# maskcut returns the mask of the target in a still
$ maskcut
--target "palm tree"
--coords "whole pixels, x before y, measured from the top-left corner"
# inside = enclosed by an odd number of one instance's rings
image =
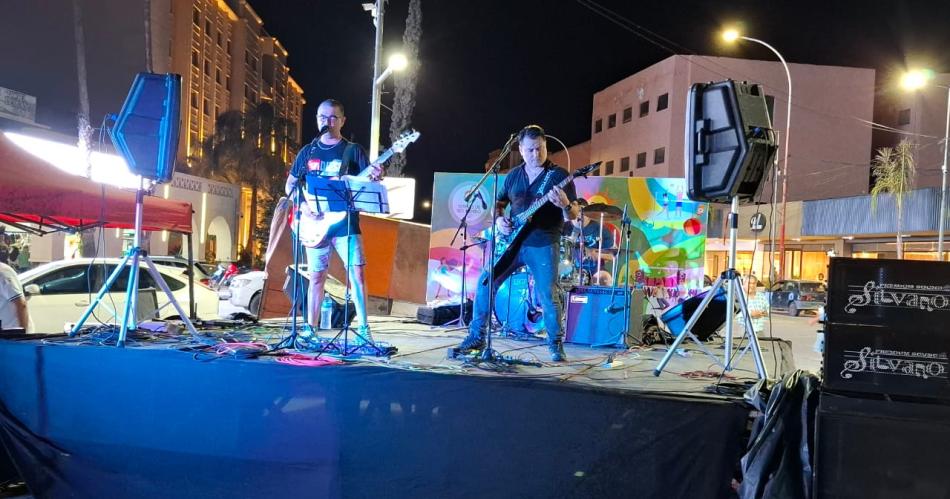
[[[265,101],[244,113],[232,110],[220,114],[216,120],[214,133],[203,141],[200,156],[190,158],[191,167],[185,173],[227,182],[246,185],[251,188],[251,204],[249,216],[251,239],[246,249],[250,258],[257,258],[259,254],[259,243],[262,239],[258,221],[258,202],[273,204],[281,195],[288,168],[280,153],[285,147],[291,151],[297,144],[292,144],[289,121],[276,116],[273,107]],[[265,213],[264,221],[270,223]]]
[[[897,222],[896,227],[897,259],[903,259],[902,226],[903,202],[904,196],[912,190],[916,173],[916,167],[913,152],[914,144],[904,138],[895,148],[885,147],[880,148],[872,163],[872,172],[875,182],[870,192],[872,211],[876,210],[877,197],[881,194],[890,194],[895,199]]]

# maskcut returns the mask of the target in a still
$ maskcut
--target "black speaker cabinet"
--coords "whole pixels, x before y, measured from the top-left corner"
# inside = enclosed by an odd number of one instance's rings
[[[460,314],[460,308],[459,304],[449,304],[433,307],[426,306],[417,308],[417,320],[425,324],[434,325],[444,325],[459,318]],[[466,300],[464,310],[465,322],[468,323],[472,320],[473,308],[473,302],[470,300]]]
[[[727,295],[724,287],[720,287],[718,291],[693,327],[691,332],[701,341],[705,341],[720,328],[722,327],[726,319],[726,307]],[[661,314],[660,318],[668,330],[674,337],[680,334],[709,291],[705,291],[697,295],[689,298],[680,303],[669,308]]]
[[[818,411],[816,460],[815,465],[815,498],[901,499],[926,498],[944,498],[950,496],[950,475],[947,471],[945,456],[950,444],[950,407],[936,404],[923,404],[845,397],[822,392]]]
[[[642,344],[643,334],[642,318],[645,307],[645,300],[642,290],[633,290],[630,294],[631,298],[629,320],[628,324],[624,322],[624,309],[625,293],[622,288],[595,286],[577,286],[567,293],[565,342],[601,346],[625,347]]]
[[[827,311],[827,322],[837,324],[880,326],[909,333],[937,333],[950,336],[950,262],[878,259],[831,258],[829,267],[829,285]]]
[[[759,85],[728,81],[692,85],[688,96],[686,114],[686,166],[688,193],[691,200],[729,203],[734,196],[742,202],[751,202],[758,192],[772,162],[777,146],[764,93]]]
[[[902,329],[880,326],[856,326],[830,323],[825,326],[825,341],[823,357],[823,389],[848,393],[864,393],[928,399],[939,399],[950,403],[950,332],[934,332],[921,328]]]

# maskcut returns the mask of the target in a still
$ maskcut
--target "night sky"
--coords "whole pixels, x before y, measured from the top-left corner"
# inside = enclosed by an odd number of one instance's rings
[[[421,140],[409,148],[406,175],[417,178],[417,201],[430,198],[433,171],[481,172],[489,152],[500,147],[511,133],[530,123],[538,123],[570,145],[590,139],[592,94],[673,54],[695,54],[774,60],[774,56],[764,48],[750,42],[727,48],[718,41],[719,28],[740,22],[746,36],[762,39],[776,47],[789,62],[876,68],[879,90],[888,77],[908,65],[931,67],[939,72],[950,72],[950,3],[917,1],[735,2],[694,1],[606,1],[422,0],[423,28],[416,106],[412,125],[424,133]],[[360,0],[248,0],[264,21],[264,27],[288,49],[291,74],[305,91],[304,141],[313,137],[315,105],[328,96],[344,102],[348,119],[344,134],[368,146],[374,32],[369,14],[363,11]],[[386,8],[384,55],[400,47],[409,0],[392,0]],[[388,111],[383,109],[382,143],[388,144]],[[615,12],[607,18],[595,12],[600,5]],[[417,220],[428,222],[428,214],[417,205]],[[391,105],[392,95],[384,95],[383,104]],[[392,91],[391,79],[385,90]]]

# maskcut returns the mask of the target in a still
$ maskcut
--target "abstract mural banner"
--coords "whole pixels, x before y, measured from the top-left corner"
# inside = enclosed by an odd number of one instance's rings
[[[692,201],[686,197],[686,184],[683,178],[607,177],[588,177],[575,180],[577,195],[592,204],[606,204],[626,211],[631,221],[629,252],[615,252],[618,264],[616,285],[623,285],[627,280],[627,260],[631,285],[644,291],[656,307],[666,308],[701,292],[704,281],[704,257],[708,211],[708,203]],[[481,176],[477,174],[436,172],[434,180],[426,298],[429,305],[458,303],[464,286],[465,297],[473,299],[478,277],[485,268],[491,219],[489,207],[493,197],[493,182],[490,178],[478,189],[486,204],[477,199],[470,208],[464,196],[474,188]],[[613,219],[604,223],[604,227],[623,245],[619,220]],[[465,234],[455,235],[464,216],[466,223]],[[572,265],[568,260],[561,267]],[[498,181],[503,183],[503,174]]]

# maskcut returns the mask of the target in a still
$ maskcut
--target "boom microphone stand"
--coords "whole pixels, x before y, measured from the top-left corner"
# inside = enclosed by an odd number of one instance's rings
[[[678,335],[654,370],[654,375],[659,376],[679,346],[688,336],[725,371],[732,370],[733,319],[735,314],[735,301],[737,296],[749,343],[746,348],[751,348],[757,373],[760,379],[767,380],[767,373],[757,338],[753,328],[739,273],[735,270],[738,226],[738,197],[732,197],[729,219],[730,245],[729,254],[729,268],[718,278]],[[727,295],[726,304],[726,316],[724,354],[724,362],[720,362],[718,358],[704,346],[692,332],[692,329],[722,286],[726,286]]]
[[[481,200],[483,210],[487,210],[487,206],[479,191],[475,191],[471,197],[466,210],[461,219],[458,227],[449,245],[451,248],[454,244],[460,234],[462,237],[462,245],[459,247],[462,252],[461,284],[459,314],[458,318],[446,324],[447,325],[457,324],[461,328],[466,327],[465,315],[466,291],[466,275],[467,251],[470,247],[479,245],[480,243],[469,244],[467,231],[468,225],[467,219],[475,203],[476,199]]]
[[[488,245],[489,258],[488,269],[489,277],[488,281],[489,291],[488,295],[486,343],[479,360],[483,362],[488,362],[530,365],[540,367],[541,363],[520,360],[500,355],[492,348],[492,337],[494,333],[494,325],[492,319],[494,309],[496,286],[495,288],[494,269],[496,244],[497,238],[495,222],[495,212],[497,204],[500,163],[508,156],[517,138],[517,134],[512,134],[504,146],[501,153],[489,169],[476,184],[465,198],[466,202],[470,201],[481,186],[490,176],[493,180],[492,199],[489,207],[491,211],[491,227]]]

